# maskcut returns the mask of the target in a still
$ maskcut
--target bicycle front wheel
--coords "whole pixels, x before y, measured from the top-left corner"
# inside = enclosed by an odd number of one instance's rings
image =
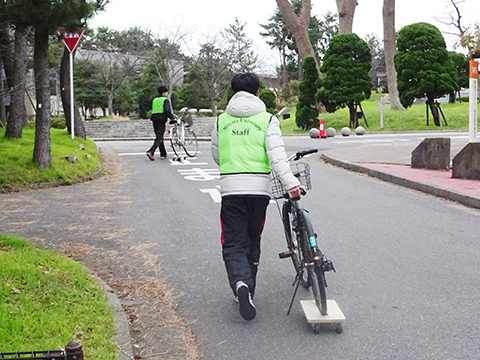
[[[196,135],[192,129],[186,127],[185,132],[185,137],[183,145],[184,149],[186,153],[189,157],[195,157],[198,151],[198,141]]]
[[[173,126],[170,131],[170,141],[172,149],[176,156],[179,156],[181,153],[182,148],[181,147],[181,142],[179,138],[178,130],[176,126]]]
[[[314,266],[313,264],[309,264],[307,268],[312,290],[316,304],[320,312],[323,316],[327,315],[327,305],[325,279],[324,273],[322,269]]]

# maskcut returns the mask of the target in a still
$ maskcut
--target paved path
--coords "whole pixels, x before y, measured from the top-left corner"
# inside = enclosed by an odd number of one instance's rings
[[[133,201],[123,191],[123,186],[133,180],[121,168],[122,161],[115,154],[105,153],[105,158],[111,166],[109,175],[93,182],[67,187],[40,190],[11,194],[0,194],[0,231],[24,236],[36,243],[65,252],[85,264],[117,292],[113,295],[119,296],[131,326],[123,331],[129,333],[134,345],[140,346],[150,354],[166,353],[165,358],[200,358],[194,343],[194,335],[189,331],[188,326],[178,315],[169,297],[168,287],[155,275],[161,271],[155,267],[156,261],[147,248],[131,243],[130,238],[132,230],[127,222],[122,221],[122,214],[118,207],[118,203],[129,204]],[[338,148],[324,151],[322,156],[327,161],[350,170],[360,171],[379,178],[452,200],[480,209],[480,181],[452,179],[451,172],[413,169],[409,165],[411,152],[417,144],[390,145],[349,148]],[[125,343],[119,345],[123,354],[133,354],[126,346],[131,346],[127,334]],[[168,330],[157,325],[166,319],[173,320]],[[465,143],[452,143],[452,157]],[[73,219],[77,220],[74,225],[68,223]]]
[[[350,148],[340,148],[325,151],[321,156],[325,161],[349,170],[361,172],[380,179],[437,196],[475,208],[480,209],[480,180],[469,180],[452,178],[452,171],[417,169],[410,167],[411,153],[418,144],[410,143],[398,144],[360,146],[354,151]],[[451,159],[466,145],[467,140],[452,141],[451,150]]]

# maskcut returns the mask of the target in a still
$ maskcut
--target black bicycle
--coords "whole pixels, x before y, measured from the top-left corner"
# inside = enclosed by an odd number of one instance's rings
[[[301,204],[300,198],[291,200],[276,175],[272,173],[272,194],[277,203],[284,229],[288,250],[279,254],[280,259],[291,258],[296,274],[295,280],[293,284],[296,288],[287,314],[290,312],[299,284],[306,288],[311,288],[315,302],[322,316],[328,315],[327,305],[325,272],[335,271],[332,261],[327,259],[318,246],[317,235],[314,231],[308,212]],[[316,153],[317,149],[299,151],[288,158],[291,163],[291,170],[306,190],[311,190],[310,168],[307,162],[296,162],[307,154]],[[320,332],[320,324],[312,324],[315,333]],[[336,323],[337,334],[342,332],[341,323]],[[303,195],[307,193],[302,191]]]

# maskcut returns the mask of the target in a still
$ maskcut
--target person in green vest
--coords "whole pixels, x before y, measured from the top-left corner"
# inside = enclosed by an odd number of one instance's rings
[[[170,102],[167,96],[168,89],[163,85],[158,87],[158,92],[160,96],[155,98],[152,103],[152,113],[151,118],[153,125],[154,130],[156,137],[150,149],[146,153],[148,157],[151,161],[155,161],[154,154],[157,148],[159,149],[161,159],[166,159],[167,153],[164,144],[164,135],[166,127],[166,123],[167,119],[175,120],[175,118],[172,112]]]
[[[220,210],[222,254],[228,276],[229,284],[238,303],[240,315],[246,320],[253,320],[257,314],[252,300],[255,293],[257,271],[260,258],[260,241],[267,209],[271,196],[271,185],[270,172],[274,171],[279,177],[290,197],[295,198],[301,195],[301,186],[291,171],[287,159],[278,119],[266,111],[266,106],[259,98],[259,79],[254,73],[243,73],[235,76],[231,81],[231,86],[234,93],[226,108],[226,112],[219,116],[212,132],[211,150],[213,158],[220,168],[220,185],[222,201]]]

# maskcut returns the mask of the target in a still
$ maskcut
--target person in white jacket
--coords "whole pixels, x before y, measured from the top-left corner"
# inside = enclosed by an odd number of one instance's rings
[[[257,271],[260,257],[260,240],[265,220],[266,210],[271,197],[271,183],[270,172],[274,171],[291,198],[298,198],[301,193],[301,186],[291,171],[287,159],[278,119],[273,115],[266,112],[265,104],[259,98],[259,78],[253,73],[237,74],[230,83],[234,93],[227,106],[226,112],[219,116],[212,132],[212,155],[214,160],[220,167],[220,182],[222,202],[220,214],[221,226],[222,253],[226,268],[230,286],[239,305],[240,316],[249,321],[256,317],[256,310],[252,300],[255,292]]]

